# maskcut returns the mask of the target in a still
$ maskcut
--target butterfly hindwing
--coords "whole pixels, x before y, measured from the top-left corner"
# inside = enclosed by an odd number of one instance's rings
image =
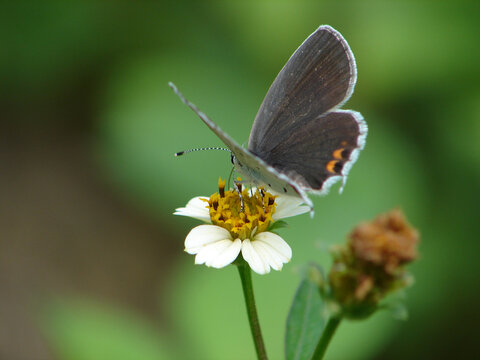
[[[286,174],[295,181],[297,185],[306,191],[322,194],[326,193],[331,185],[341,179],[345,182],[349,169],[358,156],[358,152],[363,148],[367,131],[365,123],[360,113],[347,110],[337,110],[320,116],[308,122],[285,138],[283,142],[267,153],[263,154],[263,160],[274,168],[280,173]]]

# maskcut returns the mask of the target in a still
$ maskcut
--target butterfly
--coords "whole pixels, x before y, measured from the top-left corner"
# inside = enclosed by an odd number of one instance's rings
[[[322,25],[305,40],[290,58],[275,79],[268,91],[253,122],[247,149],[243,148],[194,105],[181,94],[173,83],[168,84],[185,104],[191,108],[204,122],[230,149],[235,169],[250,183],[267,188],[277,193],[299,197],[309,206],[313,213],[313,203],[307,194],[325,195],[334,183],[342,181],[339,193],[343,191],[348,173],[365,145],[368,128],[361,114],[355,111],[339,109],[353,94],[357,76],[356,63],[351,49],[340,33],[328,25]]]

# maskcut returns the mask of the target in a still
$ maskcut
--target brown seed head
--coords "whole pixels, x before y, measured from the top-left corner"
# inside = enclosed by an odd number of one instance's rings
[[[417,245],[419,238],[418,232],[408,224],[403,214],[400,210],[396,209],[379,216],[371,222],[366,222],[357,226],[350,235],[349,245],[356,258],[374,265],[382,266],[387,274],[393,274],[398,267],[404,264],[415,260],[417,256]]]
[[[335,259],[329,274],[329,281],[333,296],[340,305],[347,316],[354,318],[362,318],[374,312],[379,302],[391,292],[407,286],[409,277],[402,265],[415,260],[417,256],[417,245],[419,238],[418,232],[408,224],[401,210],[396,209],[379,216],[372,221],[359,224],[351,233],[347,244],[336,247],[332,253]]]

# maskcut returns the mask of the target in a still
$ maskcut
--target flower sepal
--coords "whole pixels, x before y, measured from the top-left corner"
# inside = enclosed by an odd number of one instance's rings
[[[408,320],[409,316],[408,308],[402,300],[392,299],[389,300],[391,301],[387,301],[380,305],[378,310],[385,310],[389,312],[394,319],[404,321]]]
[[[289,226],[287,222],[283,220],[279,220],[274,222],[268,227],[267,231],[272,232],[274,232],[279,229],[288,227]]]

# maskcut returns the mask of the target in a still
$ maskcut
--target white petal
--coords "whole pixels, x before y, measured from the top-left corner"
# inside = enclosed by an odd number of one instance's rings
[[[259,255],[261,257],[266,261],[269,266],[276,270],[280,270],[282,268],[283,264],[289,262],[291,258],[292,254],[290,246],[279,236],[273,233],[267,232],[262,232],[257,235],[254,239],[252,243],[253,247]]]
[[[247,262],[251,268],[253,270],[259,274],[265,274],[270,272],[270,267],[263,257],[258,253],[252,245],[252,243],[249,239],[245,239],[242,243],[242,255]]]
[[[231,245],[232,241],[230,240],[225,239],[214,242],[202,247],[197,254],[195,258],[195,264],[203,264],[211,261],[220,253],[226,248],[227,248],[230,242]]]
[[[305,213],[310,211],[310,207],[306,205],[302,205],[303,202],[301,198],[290,196],[278,196],[275,200],[276,204],[277,204],[275,212],[272,217],[274,221],[280,220],[280,219],[298,215]]]
[[[261,241],[270,245],[277,252],[285,257],[289,261],[292,256],[292,251],[290,247],[279,235],[269,232],[262,232],[257,235],[254,239],[256,241]]]
[[[279,258],[275,252],[273,251],[269,245],[260,241],[254,241],[253,240],[252,245],[255,250],[264,260],[266,264],[275,270],[281,270],[281,269],[283,265],[283,259]]]
[[[187,236],[185,240],[185,251],[190,254],[196,254],[204,247],[212,243],[222,240],[227,240],[232,241],[230,233],[225,229],[221,227],[214,225],[201,225],[192,229]]]
[[[240,251],[241,245],[241,241],[239,238],[235,241],[225,239],[210,244],[202,248],[196,256],[195,261],[196,264],[204,264],[211,267],[220,268],[225,266],[231,263],[238,255]]]
[[[229,240],[224,240],[220,242],[215,243],[206,247],[205,250],[208,249],[212,253],[216,253],[209,256],[208,260],[205,261],[206,266],[217,268],[221,268],[233,262],[237,257],[240,252],[242,242],[239,238],[233,241]],[[214,250],[209,248],[215,246]],[[196,256],[198,257],[202,254],[200,253]]]
[[[187,203],[186,207],[178,208],[175,210],[174,215],[186,216],[194,218],[202,221],[209,222],[211,221],[210,217],[207,203],[201,199],[209,199],[206,197],[195,197]]]

